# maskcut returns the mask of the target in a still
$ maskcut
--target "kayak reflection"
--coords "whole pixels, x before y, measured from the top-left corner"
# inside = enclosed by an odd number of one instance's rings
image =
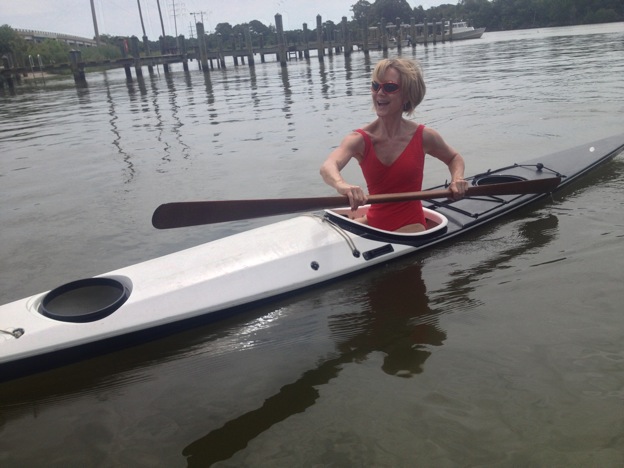
[[[446,338],[446,333],[437,327],[437,320],[430,309],[420,265],[413,265],[407,268],[383,272],[382,276],[370,285],[367,293],[368,309],[365,313],[343,314],[330,318],[329,326],[340,352],[347,356],[353,349],[364,360],[369,353],[377,350],[385,355],[382,370],[387,374],[408,377],[422,372],[424,362],[431,353],[427,349],[429,345],[440,346]],[[427,320],[426,316],[434,316],[431,320]]]
[[[333,337],[337,342],[338,356],[324,361],[314,369],[308,370],[296,381],[282,387],[278,393],[266,399],[262,406],[228,422],[187,446],[182,453],[187,459],[188,466],[207,466],[221,460],[226,460],[247,446],[249,442],[274,425],[314,405],[319,396],[318,386],[326,384],[339,375],[343,365],[365,360],[372,352],[382,352],[385,356],[382,369],[386,374],[407,377],[422,372],[424,363],[431,353],[426,349],[430,345],[441,346],[447,335],[436,326],[435,314],[429,309],[427,296],[420,265],[411,265],[406,268],[382,272],[371,284],[367,284],[367,307],[364,312],[345,313],[331,317],[329,326]],[[432,317],[423,322],[422,318],[428,315]],[[418,318],[418,324],[413,323]]]
[[[510,247],[500,250],[497,246],[492,257],[479,248],[479,258],[473,266],[459,271],[443,284],[427,292],[420,265],[416,264],[401,268],[394,266],[376,271],[373,281],[362,282],[360,287],[367,306],[362,310],[337,314],[329,317],[329,328],[340,355],[323,362],[314,369],[307,371],[296,381],[281,388],[278,393],[268,398],[261,407],[233,419],[187,446],[183,451],[189,467],[208,466],[216,462],[228,459],[247,446],[249,442],[274,425],[313,406],[319,397],[318,387],[337,377],[345,364],[363,362],[373,353],[384,353],[382,371],[389,375],[407,378],[423,372],[425,362],[431,354],[431,346],[441,346],[448,337],[438,324],[441,314],[460,309],[464,312],[479,305],[479,301],[471,298],[475,283],[490,276],[513,259],[532,251],[539,252],[557,236],[558,222],[557,216],[549,215],[521,222]]]

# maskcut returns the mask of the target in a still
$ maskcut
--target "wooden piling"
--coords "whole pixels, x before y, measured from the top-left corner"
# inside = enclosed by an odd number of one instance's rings
[[[223,51],[223,44],[221,36],[221,33],[217,33],[217,37],[218,57],[218,64],[220,68],[226,68],[226,66]]]
[[[346,57],[351,55],[352,51],[352,46],[350,40],[347,21],[347,17],[343,15],[341,25],[342,36],[343,41],[344,55]]]
[[[12,68],[11,66],[11,62],[8,56],[3,54],[2,59],[3,67],[7,72],[3,74],[5,80],[10,91],[14,91],[14,84],[13,77],[10,72]]]
[[[324,56],[323,33],[322,24],[322,19],[321,15],[317,15],[316,19],[317,43],[317,52],[319,60],[322,60]]]
[[[147,36],[143,35],[142,39],[144,47],[145,52],[145,56],[149,57],[151,55],[150,52],[149,41]],[[153,75],[154,71],[153,69],[153,65],[150,61],[148,64],[148,71],[150,75]]]
[[[189,71],[188,62],[188,58],[187,54],[185,36],[183,35],[179,35],[178,37],[178,41],[177,41],[179,45],[178,53],[181,57],[182,59],[183,69],[186,73],[187,72]]]
[[[261,51],[264,47],[264,36],[261,34],[259,34],[259,48]],[[261,63],[265,63],[265,55],[262,51],[260,54],[261,59]]]
[[[238,66],[237,46],[237,42],[235,37],[232,42],[232,55],[233,61],[235,66]]]
[[[196,30],[198,39],[199,51],[199,60],[201,69],[205,73],[209,72],[207,56],[207,50],[206,37],[203,23],[197,21],[196,26]]]
[[[382,17],[381,20],[380,25],[380,29],[382,48],[383,53],[387,53],[389,48],[388,43],[388,37],[385,18]]]
[[[368,19],[365,19],[365,22],[364,27],[362,33],[363,40],[362,43],[362,48],[365,56],[368,57],[369,55],[369,36]]]
[[[305,60],[310,58],[309,50],[308,31],[308,27],[307,23],[303,23],[303,32],[304,56]]]
[[[131,36],[131,53],[134,59],[135,73],[137,78],[143,76],[142,72],[141,63],[139,44],[139,39],[135,36]]]
[[[275,16],[277,34],[278,50],[278,55],[279,61],[282,66],[286,65],[287,58],[286,49],[285,39],[283,27],[282,16],[278,12]]]
[[[251,36],[251,32],[248,24],[244,29],[245,33],[245,37],[246,47],[247,51],[248,63],[250,67],[254,67],[255,65],[253,49],[252,41]]]
[[[81,51],[72,49],[69,53],[70,67],[76,84],[86,84],[86,80],[84,68],[84,64],[81,59]]]
[[[166,45],[166,41],[165,37],[161,36],[159,38],[160,47],[161,51],[161,55],[166,55],[167,53]],[[169,66],[167,62],[163,63],[163,69],[166,74],[169,73]]]

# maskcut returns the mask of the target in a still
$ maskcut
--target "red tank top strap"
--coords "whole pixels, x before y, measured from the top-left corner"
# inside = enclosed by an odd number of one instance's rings
[[[360,129],[356,129],[355,131],[360,134],[361,134],[365,142],[365,146],[364,157],[366,157],[372,148],[373,147],[371,138],[370,137],[364,130]]]

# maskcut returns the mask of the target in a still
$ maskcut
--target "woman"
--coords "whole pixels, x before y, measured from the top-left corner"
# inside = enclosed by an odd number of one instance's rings
[[[328,157],[321,167],[321,174],[325,182],[336,189],[340,194],[347,196],[352,210],[366,203],[367,198],[361,187],[350,184],[343,179],[340,172],[353,157],[359,162],[370,194],[395,193],[421,191],[422,187],[425,154],[430,154],[446,164],[451,174],[450,188],[454,199],[463,198],[468,185],[464,178],[464,161],[461,155],[444,141],[442,137],[434,130],[404,118],[403,114],[410,116],[424,98],[426,88],[420,68],[416,62],[406,59],[382,59],[373,70],[371,91],[373,104],[377,116],[376,120],[346,136],[341,143]],[[366,216],[357,220],[380,229],[401,232],[418,232],[426,229],[426,224],[421,202],[417,201],[376,204],[370,206]]]

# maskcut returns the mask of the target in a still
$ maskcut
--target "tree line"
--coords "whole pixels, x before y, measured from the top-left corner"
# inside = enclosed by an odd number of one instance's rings
[[[455,4],[445,4],[425,10],[422,6],[412,8],[406,0],[359,0],[351,6],[347,24],[350,37],[354,40],[359,40],[368,28],[388,23],[396,24],[397,20],[407,24],[413,19],[418,23],[443,19],[466,20],[476,27],[485,27],[487,31],[495,31],[624,21],[624,2],[620,0],[460,0]],[[9,56],[14,66],[28,67],[29,57],[43,57],[44,64],[67,62],[70,46],[53,40],[36,43],[27,42],[8,25],[0,26],[0,56]],[[277,41],[275,26],[253,20],[247,23],[232,25],[228,23],[218,23],[213,31],[206,33],[206,41],[209,49],[215,50],[219,47],[226,49],[242,48],[248,31],[254,48],[274,45]],[[84,61],[97,61],[119,58],[125,54],[128,37],[101,35],[100,39],[101,47],[81,48]],[[286,41],[290,44],[316,41],[316,19],[312,17],[305,37],[303,28],[285,31]],[[168,35],[163,41],[149,41],[149,47],[152,54],[171,52],[179,41]],[[321,35],[325,41],[337,40],[341,25],[326,20],[322,25]],[[187,51],[197,47],[197,38],[184,38]]]

